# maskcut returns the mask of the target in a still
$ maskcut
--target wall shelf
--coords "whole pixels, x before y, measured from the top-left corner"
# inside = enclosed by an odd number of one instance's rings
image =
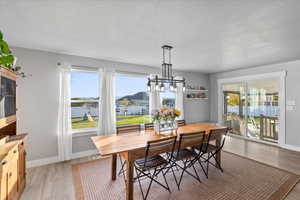
[[[208,92],[208,90],[204,90],[192,89],[187,89],[187,92],[196,92],[203,93]]]

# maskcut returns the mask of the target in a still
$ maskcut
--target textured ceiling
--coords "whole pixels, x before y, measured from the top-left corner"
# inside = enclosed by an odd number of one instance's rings
[[[125,0],[120,1],[112,0],[75,0],[71,1],[63,0],[40,1],[16,0],[0,0],[0,28],[4,33],[10,45],[76,55],[147,65],[160,67],[161,61],[161,45],[168,44],[175,46],[172,54],[174,67],[179,70],[197,71],[210,73],[246,67],[300,59],[300,0],[199,0],[195,1],[189,0],[176,1],[140,0],[133,1]]]

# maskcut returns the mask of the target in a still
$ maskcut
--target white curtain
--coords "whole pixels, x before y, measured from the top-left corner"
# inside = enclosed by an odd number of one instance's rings
[[[149,108],[150,114],[154,111],[159,109],[161,108],[161,104],[160,93],[159,91],[155,91],[155,84],[153,83],[151,83],[151,90],[149,94],[149,99],[150,103]],[[150,75],[151,78],[154,78],[152,77],[156,75]]]
[[[71,69],[71,65],[69,64],[63,63],[60,67],[60,86],[59,107],[59,114],[58,118],[59,128],[58,135],[59,133],[59,152],[60,160],[69,160],[71,159],[72,151],[72,142],[71,121],[71,111],[70,90],[70,83]]]
[[[180,119],[184,119],[184,93],[182,89],[183,89],[183,84],[179,83],[181,84],[177,84],[177,89],[175,93],[175,108],[181,111],[181,115],[177,118],[180,120]],[[182,79],[182,77],[176,77],[176,79]]]
[[[99,94],[102,94],[100,95],[99,104],[99,112],[98,135],[105,135],[109,134],[116,133],[116,116],[115,95],[115,71],[111,69],[99,69],[99,80],[101,80],[99,90],[100,88]]]

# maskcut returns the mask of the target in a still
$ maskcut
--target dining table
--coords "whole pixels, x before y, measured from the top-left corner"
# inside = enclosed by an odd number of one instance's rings
[[[158,140],[163,138],[177,136],[177,140],[179,139],[179,135],[189,133],[204,132],[207,134],[212,130],[216,129],[220,129],[227,128],[221,126],[209,123],[195,123],[193,124],[188,124],[181,126],[175,131],[166,134],[158,133],[153,130],[146,130],[137,132],[135,131],[126,133],[118,134],[111,134],[100,136],[95,136],[91,138],[97,149],[100,155],[104,157],[111,156],[111,173],[110,171],[112,181],[116,180],[117,176],[117,155],[119,155],[125,160],[126,164],[126,182],[125,180],[126,188],[126,200],[133,200],[134,186],[133,188],[134,180],[134,164],[135,160],[145,157],[145,151],[148,141]],[[214,138],[211,138],[211,141],[215,141],[215,144],[218,148],[221,144],[221,134],[217,135],[214,134]],[[217,160],[221,165],[221,151],[219,151],[216,156]],[[169,149],[166,149],[165,152],[169,152]],[[192,146],[194,144],[188,144]]]

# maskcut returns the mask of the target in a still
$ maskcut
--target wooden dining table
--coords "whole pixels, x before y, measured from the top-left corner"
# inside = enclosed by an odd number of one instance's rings
[[[126,162],[126,200],[133,200],[134,168],[134,164],[135,160],[145,157],[145,149],[148,141],[151,141],[173,136],[175,135],[179,136],[181,134],[197,132],[205,131],[207,134],[211,130],[215,129],[219,129],[226,128],[219,126],[215,125],[206,123],[199,123],[195,124],[189,124],[179,127],[177,131],[169,134],[161,134],[157,133],[153,130],[149,130],[138,132],[133,132],[118,134],[111,134],[103,136],[96,136],[92,137],[92,140],[95,145],[101,156],[111,156],[111,178],[113,181],[116,180],[117,172],[117,154],[123,157]],[[211,140],[215,140],[216,146],[221,146],[221,135],[216,135],[215,138],[211,138]],[[221,150],[217,155],[217,160],[221,165]],[[165,151],[168,152],[168,149]]]

